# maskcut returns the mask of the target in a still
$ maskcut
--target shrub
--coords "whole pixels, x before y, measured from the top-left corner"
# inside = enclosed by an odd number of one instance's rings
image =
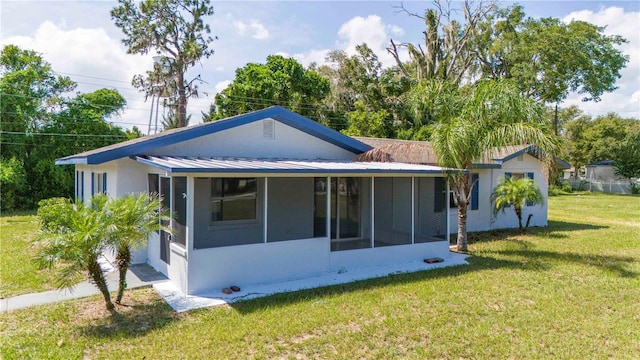
[[[0,160],[0,189],[2,189],[2,193],[0,197],[0,208],[3,210],[16,210],[19,206],[19,193],[24,190],[26,186],[26,177],[24,168],[21,162],[14,158],[8,160],[4,159]]]
[[[73,205],[69,199],[57,197],[59,198],[42,199],[38,204],[39,207],[37,211],[42,230],[46,232],[59,232],[61,229],[69,229],[72,219],[72,213],[69,208]]]

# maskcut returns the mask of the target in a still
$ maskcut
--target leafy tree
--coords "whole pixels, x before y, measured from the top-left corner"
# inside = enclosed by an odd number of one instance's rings
[[[56,202],[52,204],[45,204],[41,211],[60,214],[60,217],[48,218],[54,220],[44,220],[42,237],[44,244],[37,257],[40,268],[50,268],[59,263],[62,267],[58,281],[59,288],[75,285],[81,279],[86,276],[100,291],[104,299],[107,310],[114,311],[114,306],[111,300],[106,280],[98,260],[102,253],[106,249],[110,228],[107,221],[108,215],[106,205],[108,200],[106,195],[101,194],[92,198],[90,204],[86,205],[82,203],[72,204],[68,202]]]
[[[146,244],[151,233],[161,230],[172,232],[168,228],[161,226],[162,220],[169,220],[169,217],[165,211],[158,211],[161,207],[160,199],[156,196],[151,196],[147,193],[143,193],[138,195],[131,195],[112,200],[108,204],[110,214],[109,224],[114,227],[110,237],[110,244],[116,249],[116,256],[115,260],[119,273],[119,287],[115,303],[121,303],[122,298],[127,285],[126,280],[126,275],[131,263],[131,250],[142,247]]]
[[[72,166],[56,166],[54,162],[56,158],[117,143],[129,139],[120,127],[111,125],[108,120],[119,115],[126,104],[125,100],[116,90],[108,89],[100,89],[90,93],[79,94],[73,98],[62,102],[60,110],[56,113],[50,114],[50,120],[34,137],[38,139],[38,145],[24,162],[31,185],[30,196],[33,205],[41,199],[60,196],[73,197],[74,181],[74,172]]]
[[[122,42],[127,46],[128,54],[146,54],[152,51],[163,57],[161,63],[155,65],[153,70],[147,72],[146,76],[138,75],[133,79],[133,85],[150,96],[161,91],[171,93],[170,105],[174,108],[180,127],[187,126],[187,103],[190,96],[197,96],[197,83],[199,76],[190,80],[186,78],[186,72],[204,57],[207,58],[214,53],[209,47],[214,38],[210,36],[210,26],[204,22],[207,17],[213,15],[214,11],[209,0],[147,0],[137,3],[132,0],[119,0],[119,5],[111,10],[111,16],[117,27],[121,29],[125,36]]]
[[[528,202],[531,206],[539,204],[544,204],[544,198],[538,186],[532,179],[526,178],[517,179],[510,177],[504,177],[499,180],[499,184],[495,187],[491,195],[491,200],[494,205],[493,210],[494,216],[500,212],[504,213],[507,208],[513,207],[515,213],[518,219],[519,230],[523,230],[522,221],[522,207]],[[527,221],[525,229],[529,226],[529,221]]]
[[[352,112],[348,113],[349,121],[349,127],[341,132],[345,134],[351,136],[378,137],[385,137],[384,121],[387,116],[387,111],[383,109],[373,112],[368,111],[360,101],[355,103],[356,110]]]
[[[635,129],[631,130],[624,140],[618,144],[615,148],[616,157],[613,165],[615,174],[623,178],[630,180],[630,186],[632,193],[640,193],[640,185],[636,182],[640,177],[640,124]]]
[[[456,86],[477,78],[512,79],[525,96],[546,103],[558,103],[563,101],[571,91],[586,95],[584,100],[599,100],[602,94],[616,89],[615,82],[620,76],[620,70],[626,66],[628,59],[617,47],[627,41],[622,37],[604,35],[604,29],[580,20],[566,24],[555,18],[532,19],[526,17],[520,5],[504,8],[498,7],[496,1],[484,1],[476,2],[465,0],[458,9],[450,7],[450,2],[445,3],[436,0],[423,17],[400,6],[402,11],[425,22],[424,44],[397,44],[392,40],[387,50],[394,56],[398,65],[406,76],[416,80],[445,80]],[[410,62],[402,62],[400,48],[406,48],[410,56]]]
[[[598,161],[610,159],[615,160],[620,152],[616,150],[615,144],[619,144],[640,127],[638,120],[631,118],[623,118],[614,113],[610,113],[603,116],[599,116],[594,119],[587,116],[582,116],[574,120],[568,122],[565,127],[566,131],[563,136],[567,144],[570,162],[577,168]]]
[[[318,71],[321,75],[329,80],[331,91],[324,101],[323,119],[327,119],[332,127],[339,130],[349,128],[348,133],[361,136],[394,137],[397,129],[406,125],[406,119],[402,110],[402,95],[409,89],[410,83],[406,77],[402,76],[399,69],[395,67],[385,69],[374,52],[366,44],[356,45],[356,54],[349,56],[343,51],[338,50],[330,52],[327,56],[328,65],[320,66]],[[367,129],[367,125],[359,120],[374,115],[375,121],[380,121],[375,130]]]
[[[134,126],[130,129],[126,129],[125,131],[125,135],[128,141],[129,140],[130,140],[142,137],[144,135],[140,129],[136,126]]]
[[[58,196],[73,196],[73,170],[69,167],[60,167],[53,165],[56,158],[126,140],[125,135],[121,129],[107,122],[108,119],[118,115],[126,103],[123,97],[115,90],[103,89],[84,94],[79,93],[70,98],[64,94],[73,90],[76,85],[71,79],[56,75],[50,65],[36,51],[24,50],[12,45],[6,45],[0,55],[0,94],[2,98],[0,105],[2,120],[0,124],[0,155],[5,166],[14,159],[19,162],[21,170],[11,172],[15,174],[25,174],[20,183],[13,187],[7,182],[3,189],[4,207],[11,203],[13,208],[33,208],[40,199]],[[11,169],[18,169],[17,163],[12,163]]]
[[[426,92],[421,101],[443,102],[437,105],[440,116],[439,122],[434,125],[431,144],[441,166],[461,170],[448,173],[448,179],[453,188],[454,200],[458,208],[458,223],[457,246],[460,251],[467,251],[467,212],[472,186],[470,171],[473,167],[474,162],[492,153],[498,147],[516,144],[535,144],[545,156],[550,157],[557,152],[557,140],[546,127],[546,120],[543,108],[532,100],[520,96],[519,91],[514,85],[506,81],[492,80],[485,80],[461,89],[452,86],[433,84],[417,89],[427,89],[431,88],[446,89],[446,96],[437,96],[438,92]],[[421,99],[418,95],[412,99]]]
[[[76,84],[67,77],[56,75],[49,63],[43,60],[42,56],[34,51],[21,49],[14,45],[5,45],[0,54],[0,92],[2,99],[0,105],[2,140],[0,144],[0,155],[5,159],[15,158],[22,163],[34,147],[34,139],[23,134],[37,132],[49,118],[49,114],[61,103],[63,94],[74,89]]]
[[[321,106],[321,102],[329,92],[329,82],[315,71],[306,69],[293,58],[286,58],[279,55],[269,55],[265,64],[248,63],[245,67],[237,69],[234,81],[225,89],[216,95],[214,103],[211,107],[210,112],[203,117],[205,121],[211,121],[265,108],[274,105],[280,105],[307,117],[316,118]]]
[[[516,5],[490,14],[480,25],[477,31],[478,35],[473,46],[478,59],[475,63],[482,76],[493,78],[502,78],[513,79],[525,96],[547,103],[558,103],[563,101],[571,91],[586,95],[584,101],[593,100],[598,101],[603,93],[616,90],[615,82],[620,76],[620,70],[626,66],[628,59],[617,47],[627,41],[622,37],[603,35],[604,28],[582,21],[573,21],[567,24],[556,18],[526,18],[521,5]]]
[[[19,194],[23,191],[26,186],[26,176],[24,168],[21,162],[15,158],[5,159],[0,158],[0,189],[2,190],[2,194],[0,197],[0,210],[5,211],[15,209],[19,198]]]

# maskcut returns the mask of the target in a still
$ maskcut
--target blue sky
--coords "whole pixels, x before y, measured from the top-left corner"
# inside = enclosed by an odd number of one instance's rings
[[[392,37],[395,41],[420,42],[423,25],[420,20],[398,12],[396,1],[213,1],[215,15],[209,19],[213,34],[220,38],[212,44],[215,54],[191,71],[192,75],[199,74],[208,82],[201,86],[201,97],[190,102],[189,111],[193,114],[192,123],[200,122],[200,111],[208,109],[214,94],[233,80],[235,69],[251,62],[264,62],[267,55],[275,53],[294,57],[306,66],[311,62],[322,63],[327,51],[337,49],[351,52],[355,46],[365,41],[386,65],[392,65],[393,61],[384,49]],[[144,102],[144,96],[130,86],[131,77],[152,67],[151,56],[128,55],[120,42],[122,35],[110,18],[109,11],[116,5],[115,1],[4,1],[0,2],[0,44],[11,43],[40,52],[56,71],[69,76],[79,84],[78,91],[92,91],[101,87],[112,87],[118,89],[128,101],[127,111],[112,122],[127,127],[136,124],[146,132],[151,104]],[[594,116],[614,111],[625,117],[640,117],[640,1],[521,1],[528,16],[583,20],[607,27],[607,33],[622,35],[631,42],[620,48],[632,59],[617,84],[619,88],[616,92],[605,95],[600,103],[581,103],[579,94],[570,96],[563,105],[578,105],[586,112]],[[405,8],[421,13],[429,6],[430,2],[404,1]]]

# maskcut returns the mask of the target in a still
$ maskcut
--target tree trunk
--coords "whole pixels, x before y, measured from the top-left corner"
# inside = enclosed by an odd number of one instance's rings
[[[516,206],[514,209],[518,219],[519,230],[521,230],[523,229],[522,222],[522,209]]]
[[[127,286],[126,279],[126,275],[131,262],[131,253],[129,247],[124,247],[117,250],[116,263],[118,268],[119,274],[119,286],[116,301],[114,301],[118,304],[120,304],[125,290]]]
[[[110,312],[114,312],[114,306],[111,300],[109,291],[107,283],[101,268],[97,261],[92,261],[94,262],[90,263],[87,270],[88,270],[91,280],[101,293],[105,301],[106,307]]]
[[[471,185],[471,178],[470,173],[463,173],[456,178],[454,184],[454,195],[458,208],[458,223],[457,246],[458,251],[466,252],[468,250],[467,231],[467,208],[469,204]]]
[[[187,127],[186,118],[186,107],[187,103],[186,90],[184,82],[184,73],[178,73],[177,76],[178,98],[177,115],[179,127]]]
[[[467,235],[467,204],[463,204],[459,203],[458,206],[458,226],[457,243],[457,247],[458,251],[462,251],[466,252],[468,248]]]

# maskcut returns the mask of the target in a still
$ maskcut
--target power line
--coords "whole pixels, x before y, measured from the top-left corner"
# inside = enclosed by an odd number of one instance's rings
[[[124,138],[128,138],[124,135],[108,134],[84,134],[62,133],[50,133],[32,132],[34,133],[26,132],[2,131],[0,131],[0,134],[22,135],[35,136],[64,136],[87,137],[109,137]]]

